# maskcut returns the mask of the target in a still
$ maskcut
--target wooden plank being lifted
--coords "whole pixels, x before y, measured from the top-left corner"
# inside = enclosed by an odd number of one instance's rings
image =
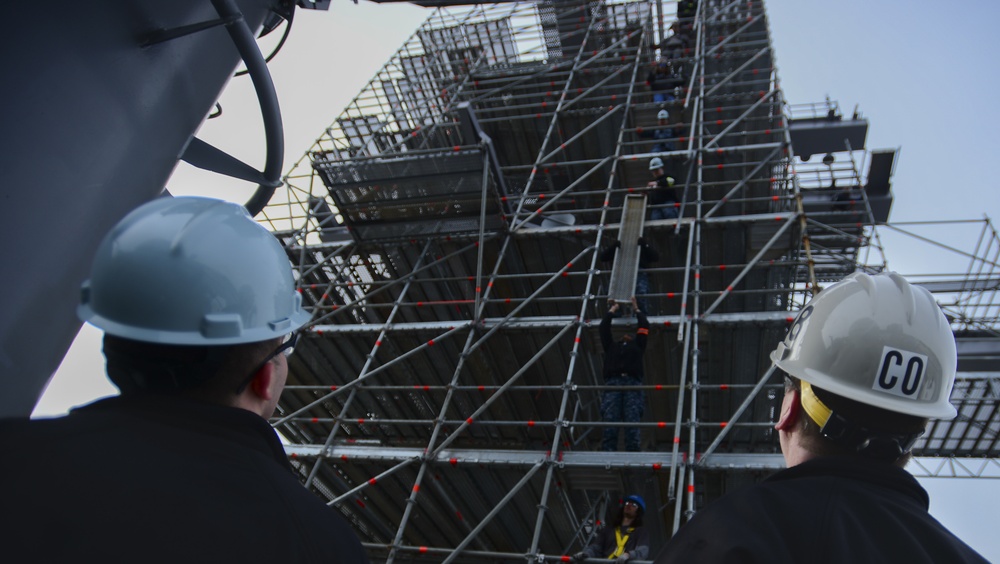
[[[621,225],[618,236],[620,246],[614,257],[608,298],[620,303],[629,303],[635,292],[635,286],[639,265],[639,250],[638,239],[642,237],[646,207],[646,195],[628,195],[625,199]]]

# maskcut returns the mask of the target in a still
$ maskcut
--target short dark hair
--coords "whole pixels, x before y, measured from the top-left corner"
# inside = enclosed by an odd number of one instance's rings
[[[249,375],[280,343],[280,338],[244,344],[217,346],[170,345],[145,342],[104,334],[104,351],[108,376],[124,395],[138,393],[175,394],[227,405],[236,397],[236,391]]]
[[[925,418],[896,412],[876,407],[834,394],[812,384],[812,389],[821,402],[835,413],[854,424],[861,425],[870,430],[872,435],[882,434],[891,435],[907,435],[918,434],[925,430],[929,420]],[[800,406],[802,438],[807,449],[819,456],[860,457],[856,447],[831,440],[821,434],[819,425]],[[801,383],[798,378],[785,374],[785,384],[786,392],[793,389],[799,391],[801,404]],[[912,456],[908,452],[893,460],[883,460],[904,468]]]

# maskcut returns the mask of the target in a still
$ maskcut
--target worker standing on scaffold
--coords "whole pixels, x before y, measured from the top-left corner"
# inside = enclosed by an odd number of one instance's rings
[[[599,331],[605,355],[603,369],[606,388],[603,394],[601,404],[601,414],[603,422],[620,422],[637,423],[642,419],[645,401],[644,392],[638,389],[620,389],[624,387],[640,386],[643,381],[643,358],[647,343],[649,328],[648,320],[644,312],[640,310],[634,296],[630,300],[638,322],[638,327],[634,336],[630,334],[623,335],[619,341],[614,340],[611,329],[611,321],[620,307],[618,303],[609,299],[609,308],[602,320]],[[617,451],[619,427],[609,426],[604,429],[602,444],[602,451]],[[627,451],[640,451],[640,427],[625,427],[625,446]]]
[[[649,163],[649,170],[653,180],[648,183],[647,188],[650,194],[650,200],[651,204],[649,216],[649,220],[672,219],[679,218],[680,210],[677,203],[680,199],[675,185],[675,179],[666,172],[664,162],[660,157],[653,157]]]

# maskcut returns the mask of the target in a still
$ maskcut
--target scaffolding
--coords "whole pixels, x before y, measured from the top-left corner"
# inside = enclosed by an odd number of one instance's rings
[[[844,116],[835,102],[790,106],[779,88],[764,5],[758,0],[675,2],[549,1],[438,8],[289,172],[263,220],[285,246],[313,318],[290,361],[289,380],[273,422],[303,483],[351,521],[374,560],[390,562],[545,562],[580,550],[629,493],[645,497],[654,553],[695,510],[733,488],[753,482],[784,465],[773,427],[781,398],[767,358],[801,305],[823,286],[859,269],[875,272],[888,268],[880,232],[918,233],[888,224],[896,151],[866,149],[867,121],[859,115]],[[961,374],[953,399],[961,414],[954,422],[936,422],[917,446],[918,457],[997,459],[998,287],[998,236],[985,218],[977,247],[970,252],[949,248],[970,262],[964,273],[910,278],[938,294],[959,338]],[[599,413],[602,357],[597,328],[610,296],[633,284],[634,265],[617,281],[601,255],[620,236],[635,237],[635,227],[661,258],[643,269],[651,328],[646,356],[641,452],[599,452],[602,427]],[[660,157],[675,183],[676,201],[658,204],[649,187],[652,157]],[[649,210],[673,208],[669,218],[623,220],[624,203],[647,195]],[[988,476],[994,465],[958,464],[951,471]],[[930,461],[919,467],[928,475],[947,474],[946,467]],[[635,327],[634,316],[615,319],[616,332]],[[668,110],[669,124],[658,124],[659,110]]]

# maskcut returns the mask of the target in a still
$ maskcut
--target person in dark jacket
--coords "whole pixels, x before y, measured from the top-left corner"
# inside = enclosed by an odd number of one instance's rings
[[[957,361],[955,343],[949,323],[929,292],[892,273],[871,276],[857,272],[823,291],[801,310],[784,340],[770,356],[777,368],[785,373],[785,392],[776,428],[787,467],[756,486],[730,493],[696,513],[667,544],[655,560],[658,564],[687,563],[885,563],[986,563],[985,559],[928,514],[929,495],[905,469],[912,447],[931,418],[951,419],[957,414],[950,401]]]
[[[687,56],[687,52],[691,44],[691,38],[689,34],[682,31],[680,20],[675,20],[670,27],[670,35],[663,39],[658,46],[662,57],[668,60],[672,60]]]
[[[655,157],[650,160],[649,170],[653,180],[648,183],[647,187],[650,193],[649,219],[653,220],[678,218],[680,214],[678,191],[675,187],[675,179],[667,174],[663,160],[659,157]]]
[[[5,560],[12,562],[368,562],[364,549],[346,521],[301,485],[291,467],[276,433],[268,423],[287,379],[288,357],[297,341],[297,330],[310,320],[295,289],[290,265],[280,244],[239,205],[203,198],[160,198],[137,208],[114,227],[99,248],[78,309],[80,317],[103,330],[107,375],[122,393],[70,411],[67,416],[45,420],[11,419],[0,421],[0,441],[5,451],[0,469],[0,495],[8,522],[0,534]]]
[[[604,353],[603,369],[606,388],[602,396],[601,407],[602,420],[606,422],[621,422],[636,423],[641,420],[645,405],[645,393],[641,390],[615,388],[641,386],[643,379],[643,359],[649,332],[649,324],[645,313],[641,311],[634,296],[631,301],[639,325],[634,336],[626,334],[618,341],[614,340],[611,328],[611,322],[619,308],[619,304],[609,299],[609,309],[602,320],[599,330]],[[606,426],[603,433],[602,450],[613,451],[617,450],[620,427],[615,426]],[[640,429],[636,427],[625,427],[625,446],[627,451],[640,451]]]
[[[646,509],[645,502],[641,496],[633,494],[626,497],[613,522],[599,531],[585,549],[573,555],[571,561],[582,562],[592,558],[605,561],[612,560],[619,563],[634,559],[641,561],[649,557],[649,534],[643,523],[643,519]]]
[[[670,115],[667,110],[663,109],[657,113],[657,126],[651,129],[644,129],[639,132],[639,137],[657,140],[652,146],[649,152],[656,153],[675,150],[675,146],[673,141],[676,136],[675,127],[670,125]]]
[[[671,105],[682,95],[685,82],[683,74],[684,65],[676,61],[668,62],[664,60],[654,64],[647,74],[645,82],[653,96],[653,101],[660,104]]]

